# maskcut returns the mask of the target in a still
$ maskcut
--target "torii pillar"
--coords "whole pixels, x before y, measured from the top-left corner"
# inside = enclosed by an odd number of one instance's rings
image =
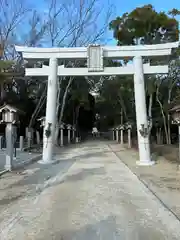
[[[51,163],[53,160],[53,156],[54,144],[55,136],[56,116],[56,108],[57,100],[58,78],[57,74],[58,66],[58,59],[56,58],[50,58],[49,63],[49,69],[48,84],[46,110],[46,118],[44,130],[43,135],[43,152],[42,159],[39,163]],[[50,131],[50,135],[45,134],[49,131]]]
[[[144,74],[142,57],[140,56],[135,56],[133,60],[135,73],[134,74],[134,88],[135,98],[136,118],[137,132],[139,151],[139,157],[140,161],[137,161],[137,164],[142,166],[153,165],[155,162],[151,160],[150,145],[149,139],[149,135],[143,136],[141,135],[139,130],[141,129],[143,123],[144,128],[148,129],[148,125],[146,107],[146,98],[145,93],[144,78]]]

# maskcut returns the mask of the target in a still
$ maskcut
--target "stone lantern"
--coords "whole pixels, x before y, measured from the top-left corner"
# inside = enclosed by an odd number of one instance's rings
[[[113,129],[115,129],[115,135],[116,137],[115,136],[116,142],[119,142],[119,127],[117,126]]]
[[[124,140],[124,130],[125,128],[123,124],[119,125],[118,127],[120,131],[120,144],[122,144],[123,146]]]
[[[180,104],[178,105],[177,105],[170,109],[170,113],[172,118],[172,123],[177,125],[180,126]]]
[[[180,161],[180,104],[178,105],[177,105],[170,109],[170,111],[169,111],[171,115],[172,119],[172,124],[174,124],[178,126],[178,131],[179,147],[179,163]]]
[[[113,136],[113,140],[116,141],[116,127],[114,127],[112,128]]]
[[[128,148],[131,148],[132,144],[131,138],[132,124],[129,122],[128,121],[125,125],[125,127],[128,132]]]
[[[64,133],[65,125],[66,124],[62,123],[60,125],[60,146],[62,147],[64,144]]]
[[[114,128],[110,128],[110,134],[112,131],[112,139],[114,142],[115,138],[115,129]]]
[[[15,124],[19,122],[19,114],[20,110],[18,110],[18,109],[7,104],[6,104],[0,108],[0,112],[2,116],[1,119],[2,117],[1,123],[10,124]]]
[[[14,144],[16,140],[17,137],[16,124],[20,123],[19,122],[19,116],[20,114],[24,114],[24,112],[8,104],[4,104],[0,109],[1,117],[1,124],[6,124],[6,160],[5,169],[11,171],[13,167],[13,152]]]
[[[75,140],[75,136],[76,128],[74,125],[72,128],[72,136],[73,142]]]
[[[67,124],[68,136],[68,144],[70,144],[71,140],[71,134],[72,126],[69,124]]]

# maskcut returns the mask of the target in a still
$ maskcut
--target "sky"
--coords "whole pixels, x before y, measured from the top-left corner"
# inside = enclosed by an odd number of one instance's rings
[[[164,1],[166,0],[148,0],[150,1],[142,0],[127,0],[129,1],[122,0],[124,1],[116,0],[109,0],[110,3],[114,4],[114,5],[116,8],[116,13],[114,14],[121,14],[127,11],[130,11],[137,7],[142,6],[146,4],[152,4],[158,12],[159,11],[167,11],[173,8],[175,8],[180,9],[180,1],[178,0]],[[35,3],[34,4],[40,8],[46,5],[46,3],[45,5],[46,0],[39,0]],[[106,1],[102,0],[98,0],[101,1],[103,5]],[[68,2],[68,1],[69,0],[65,1]],[[32,2],[31,0],[30,2]],[[62,2],[61,0],[60,2]]]
[[[143,0],[131,0],[125,1],[113,0],[113,2],[117,7],[117,13],[122,13],[128,11],[130,11],[137,7],[142,6],[146,4],[150,4],[154,6],[154,8],[158,11],[167,11],[173,8],[175,8],[180,9],[180,1],[178,0],[164,1],[166,0],[151,0],[147,1]]]
[[[109,5],[104,3],[108,1],[109,1],[110,4],[113,4],[114,8],[112,19],[115,19],[116,17],[121,15],[126,12],[130,12],[131,11],[137,7],[140,7],[144,5],[149,4],[153,5],[156,11],[163,11],[167,12],[172,9],[175,8],[179,9],[180,11],[180,0],[148,0],[150,1],[142,0],[106,0],[98,0],[96,1],[102,2],[102,7],[103,5],[106,9]],[[46,5],[45,2],[49,0],[39,0],[34,4],[40,9],[46,11],[48,10]],[[116,44],[115,40],[113,40],[113,36],[112,31],[110,32],[109,30],[108,34],[108,38],[109,40],[108,44],[112,45]],[[73,1],[71,0],[66,0],[66,4],[69,1]],[[64,0],[58,0],[61,2]],[[180,22],[180,17],[178,19]],[[78,1],[80,0],[76,0],[74,1]]]

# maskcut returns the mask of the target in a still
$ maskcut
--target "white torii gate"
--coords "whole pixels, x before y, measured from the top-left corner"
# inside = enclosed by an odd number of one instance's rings
[[[48,77],[47,103],[46,106],[46,120],[43,139],[43,152],[42,163],[49,163],[53,161],[53,151],[55,131],[56,121],[56,111],[57,89],[58,76],[90,76],[94,75],[98,76],[119,75],[134,75],[134,90],[135,94],[136,116],[139,153],[139,158],[138,165],[153,165],[154,163],[151,158],[148,134],[144,134],[148,128],[144,82],[144,74],[163,74],[168,73],[168,66],[150,66],[150,64],[143,64],[142,57],[159,56],[163,56],[170,55],[172,48],[177,48],[180,42],[171,43],[152,45],[128,46],[111,46],[89,45],[89,47],[71,48],[37,48],[31,47],[15,46],[16,51],[22,54],[24,59],[33,59],[37,61],[49,60],[49,66],[44,66],[41,68],[26,68],[26,76],[44,76]],[[104,58],[113,59],[118,59],[125,57],[133,57],[133,64],[121,67],[104,67],[103,62]],[[87,60],[87,67],[81,68],[67,68],[64,66],[58,66],[58,59],[65,60]]]

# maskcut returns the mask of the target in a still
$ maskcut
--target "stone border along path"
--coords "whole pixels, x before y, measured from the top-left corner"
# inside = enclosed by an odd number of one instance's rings
[[[30,196],[19,201],[9,208],[8,212],[4,213],[3,219],[0,223],[0,240],[25,240],[39,240],[43,239],[48,240],[52,239],[57,240],[97,240],[101,239],[106,240],[132,240],[162,240],[167,239],[175,240],[180,239],[180,223],[137,178],[129,169],[110,149],[105,142],[91,142],[83,144],[76,149],[72,149],[69,158],[75,157],[76,161],[63,176],[60,174],[51,179],[51,183],[45,187],[45,189],[36,196]]]
[[[12,160],[14,161],[14,170],[21,168],[25,166],[41,159],[42,158],[42,154],[34,153],[22,152],[18,152],[17,154],[17,158]],[[0,161],[3,161],[3,164],[1,163],[0,174],[0,176],[8,172],[8,170],[5,170],[3,165],[6,165],[5,164],[5,154],[2,154],[0,156]],[[3,157],[1,156],[3,155]]]
[[[17,150],[17,157],[18,158],[14,159],[15,166],[14,170],[19,169],[23,167],[41,159],[42,157],[42,147],[40,147],[36,145],[28,151],[29,148],[25,148],[27,149],[23,151]],[[0,154],[0,176],[10,171],[7,170],[4,170],[5,161],[5,157],[6,151],[1,149]],[[54,151],[55,153],[55,155],[61,152],[68,151],[66,150],[71,148],[76,145],[74,144],[71,144],[67,145],[67,137],[64,138],[64,146],[62,147],[55,147]],[[3,154],[3,157],[1,157],[2,156]]]

